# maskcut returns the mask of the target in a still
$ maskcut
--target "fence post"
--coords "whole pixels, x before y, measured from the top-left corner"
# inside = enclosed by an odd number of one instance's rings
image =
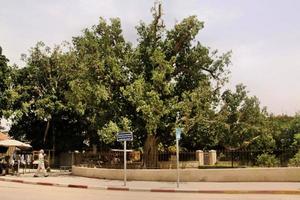
[[[198,161],[199,165],[199,166],[203,166],[204,164],[204,154],[202,150],[196,150],[196,160]]]
[[[93,155],[97,154],[97,145],[93,144],[92,147],[92,154],[95,154]]]
[[[74,152],[71,152],[71,168],[74,164]]]
[[[231,166],[233,169],[234,165],[234,160],[233,155],[233,151],[229,151],[231,152]]]
[[[216,151],[214,150],[210,150],[208,153],[209,157],[208,155],[209,159],[209,165],[215,165],[216,163]]]

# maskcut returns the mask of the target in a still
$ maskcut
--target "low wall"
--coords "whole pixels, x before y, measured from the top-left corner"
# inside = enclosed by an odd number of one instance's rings
[[[180,169],[180,180],[184,182],[198,182],[202,181],[221,182],[296,182],[300,181],[300,168],[253,168],[231,169]],[[130,180],[157,181],[176,181],[176,170],[170,169],[127,169],[127,179]],[[72,174],[79,176],[88,177],[107,179],[118,180],[123,180],[123,169],[111,169],[95,168],[91,168],[72,166]]]
[[[159,169],[175,169],[177,168],[177,164],[176,161],[161,161],[159,162],[158,163]],[[184,161],[179,163],[180,168],[184,169],[187,168],[198,168],[199,166],[199,161]]]

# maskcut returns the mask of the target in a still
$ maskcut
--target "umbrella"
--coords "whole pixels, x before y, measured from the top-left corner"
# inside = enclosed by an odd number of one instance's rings
[[[27,148],[31,148],[31,145],[15,140],[11,139],[7,139],[7,140],[0,141],[0,146],[11,147]]]

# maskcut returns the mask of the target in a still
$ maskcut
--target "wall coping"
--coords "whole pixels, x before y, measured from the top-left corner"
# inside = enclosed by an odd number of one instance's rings
[[[254,168],[212,169],[180,169],[180,180],[184,182],[214,181],[215,182],[296,182],[300,181],[300,167],[289,167],[281,168]],[[127,169],[127,180],[146,181],[176,181],[176,169]],[[107,179],[116,180],[123,180],[123,169],[92,168],[72,166],[72,174],[79,176],[95,178]]]

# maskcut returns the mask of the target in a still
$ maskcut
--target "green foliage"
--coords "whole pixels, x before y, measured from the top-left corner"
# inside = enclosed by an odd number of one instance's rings
[[[71,106],[84,116],[90,124],[93,132],[97,132],[101,142],[107,145],[112,145],[115,138],[115,134],[118,130],[130,128],[130,120],[127,113],[130,108],[126,102],[121,89],[130,82],[130,69],[132,61],[132,51],[131,44],[126,42],[122,34],[121,24],[119,19],[112,19],[108,23],[102,18],[100,18],[99,24],[94,26],[90,29],[86,29],[81,36],[73,37],[73,47],[71,53],[74,59],[72,71],[69,84],[70,88],[67,92],[67,100]],[[92,139],[91,143],[99,143]]]
[[[300,145],[300,133],[296,133],[294,136],[294,137],[293,141],[292,146],[299,147]]]
[[[7,63],[8,63],[9,60],[2,54],[2,49],[0,45],[0,119],[2,118],[3,114],[3,112],[6,108],[7,104],[9,100],[9,96],[6,93],[6,92],[9,88],[11,81],[11,67],[9,67]]]
[[[8,60],[0,53],[0,117],[4,114],[14,120],[11,135],[32,141],[35,146],[44,146],[65,150],[84,147],[84,142],[109,147],[118,147],[119,143],[115,143],[115,133],[121,130],[134,132],[133,148],[145,147],[145,152],[154,153],[156,147],[165,152],[174,145],[175,128],[179,126],[183,128],[181,146],[189,150],[219,148],[236,149],[247,147],[254,149],[268,149],[267,153],[278,147],[297,147],[299,143],[300,123],[299,116],[292,118],[284,116],[270,116],[260,106],[259,99],[248,95],[245,85],[237,85],[235,91],[222,89],[228,78],[231,52],[221,54],[194,39],[204,27],[204,23],[198,20],[196,16],[187,17],[169,29],[164,26],[160,4],[152,9],[153,20],[148,24],[141,22],[137,27],[138,42],[134,46],[124,38],[120,20],[116,18],[108,20],[100,18],[98,24],[84,30],[81,35],[73,37],[71,42],[50,48],[41,42],[31,49],[25,60],[26,64],[25,68],[14,68],[7,65]],[[179,115],[176,121],[178,111]]]
[[[102,130],[97,133],[102,137],[100,137],[102,141],[106,144],[112,144],[114,141],[115,143],[116,133],[120,130],[116,123],[110,121],[106,126],[104,126]]]
[[[300,151],[299,149],[298,153],[295,154],[293,158],[289,160],[289,164],[287,165],[291,166],[298,167],[300,166]]]
[[[268,133],[267,130],[266,131],[262,131],[262,133],[258,136],[256,138],[249,146],[250,149],[257,150],[261,150],[267,152],[272,152],[275,148],[276,150],[276,142],[271,134]]]
[[[229,63],[230,52],[223,55],[218,55],[216,51],[212,51],[207,47],[203,46],[200,42],[194,41],[195,37],[203,27],[203,23],[194,16],[189,17],[176,24],[171,30],[166,30],[163,24],[160,8],[153,10],[153,21],[149,24],[142,23],[137,27],[138,33],[138,44],[134,51],[135,68],[132,68],[133,79],[132,83],[123,88],[123,93],[135,111],[132,119],[133,123],[142,122],[143,127],[135,127],[142,133],[145,126],[146,135],[154,135],[166,147],[174,144],[174,135],[176,112],[180,113],[179,121],[177,125],[184,127],[184,132],[182,145],[191,149],[202,148],[208,144],[215,145],[217,141],[212,133],[214,110],[217,106],[219,86],[223,84],[226,78],[227,66]]]
[[[237,85],[235,93],[229,90],[225,91],[222,95],[222,100],[223,104],[219,113],[218,114],[218,120],[220,123],[218,128],[220,129],[219,134],[220,140],[222,145],[229,149],[236,149],[246,147],[255,142],[259,139],[261,144],[264,138],[269,138],[272,142],[272,137],[266,128],[267,122],[267,117],[265,111],[260,108],[259,102],[256,97],[251,97],[247,96],[247,92],[244,85]],[[268,144],[267,146],[272,146],[272,144]],[[263,134],[267,134],[264,137]]]
[[[297,121],[297,115],[296,117],[292,117],[284,115],[275,116],[271,115],[268,120],[269,121],[268,126],[272,133],[272,135],[276,143],[277,148],[281,148],[279,149],[286,148],[290,148],[293,141],[293,136],[296,132],[297,134],[297,129],[292,131],[291,129],[294,123],[294,121]],[[300,129],[298,129],[299,131],[300,133]]]
[[[256,162],[258,166],[267,167],[274,167],[279,166],[279,160],[274,156],[276,155],[267,154],[269,153],[265,153],[260,155],[259,155],[256,160]]]
[[[13,121],[13,126],[10,132],[16,138],[22,138],[32,141],[35,147],[52,148],[59,150],[64,150],[73,149],[77,147],[82,147],[85,134],[81,126],[77,122],[82,118],[74,109],[73,105],[67,101],[66,94],[69,89],[67,82],[70,82],[71,58],[69,53],[63,51],[61,47],[57,46],[51,49],[40,42],[31,49],[28,56],[24,59],[26,63],[25,68],[16,69],[12,72],[13,76],[13,83],[6,93],[9,98],[5,112]],[[21,130],[25,125],[28,132]],[[86,124],[83,120],[82,125]],[[61,141],[68,141],[64,143]]]

